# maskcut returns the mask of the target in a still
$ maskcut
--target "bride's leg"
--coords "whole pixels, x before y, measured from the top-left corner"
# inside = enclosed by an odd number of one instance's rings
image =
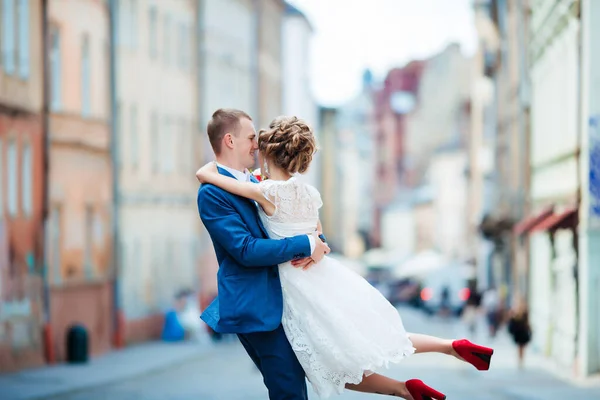
[[[346,384],[346,389],[361,392],[387,395],[391,396],[400,397],[409,400],[414,400],[412,396],[409,393],[404,382],[398,381],[379,374],[374,373],[368,376],[364,376],[362,382],[356,385],[352,384]]]
[[[415,353],[424,353],[433,352],[446,354],[450,355],[459,356],[455,352],[452,346],[453,340],[444,339],[427,335],[411,333],[409,333],[409,338],[413,345],[415,349]]]

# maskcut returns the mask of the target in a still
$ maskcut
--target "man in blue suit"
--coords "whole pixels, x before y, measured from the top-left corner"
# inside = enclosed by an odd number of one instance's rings
[[[320,261],[329,251],[327,244],[318,239],[318,233],[279,240],[270,240],[259,218],[256,202],[231,194],[213,185],[205,184],[199,188],[197,200],[200,216],[211,237],[218,261],[218,296],[200,316],[214,331],[221,333],[236,333],[248,354],[261,372],[271,400],[304,400],[308,398],[304,371],[298,361],[285,335],[281,322],[283,303],[278,264],[290,261],[297,267],[307,268]],[[255,180],[247,170],[254,165],[257,148],[257,135],[250,117],[242,111],[231,109],[218,109],[213,115],[207,126],[208,137],[216,157],[219,173],[241,180]]]

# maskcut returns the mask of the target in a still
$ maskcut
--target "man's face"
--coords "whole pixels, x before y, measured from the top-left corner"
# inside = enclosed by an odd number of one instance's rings
[[[240,119],[240,126],[238,134],[234,136],[234,144],[235,142],[234,150],[236,157],[246,168],[250,168],[255,165],[256,155],[258,148],[257,135],[254,127],[252,121],[245,118]]]

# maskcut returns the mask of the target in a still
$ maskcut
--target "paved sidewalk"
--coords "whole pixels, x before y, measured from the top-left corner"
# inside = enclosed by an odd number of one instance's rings
[[[0,375],[0,400],[35,400],[74,392],[93,387],[101,386],[141,376],[180,365],[211,353],[215,349],[216,345],[186,342],[180,343],[150,342],[111,352],[105,355],[92,359],[89,363],[80,365],[72,364],[64,364],[23,371],[12,374]]]

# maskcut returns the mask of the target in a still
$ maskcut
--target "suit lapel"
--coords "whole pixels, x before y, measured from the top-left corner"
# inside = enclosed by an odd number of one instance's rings
[[[243,198],[239,196],[235,196],[230,194],[230,195],[235,197],[240,198],[246,201],[249,207],[251,207],[254,216],[258,225],[265,237],[269,237],[268,233],[264,227],[262,222],[258,214],[257,206],[255,202],[249,199]],[[233,175],[223,168],[217,167],[218,171],[221,175],[227,176],[237,180]],[[250,180],[254,183],[258,184],[258,180],[251,174]]]

